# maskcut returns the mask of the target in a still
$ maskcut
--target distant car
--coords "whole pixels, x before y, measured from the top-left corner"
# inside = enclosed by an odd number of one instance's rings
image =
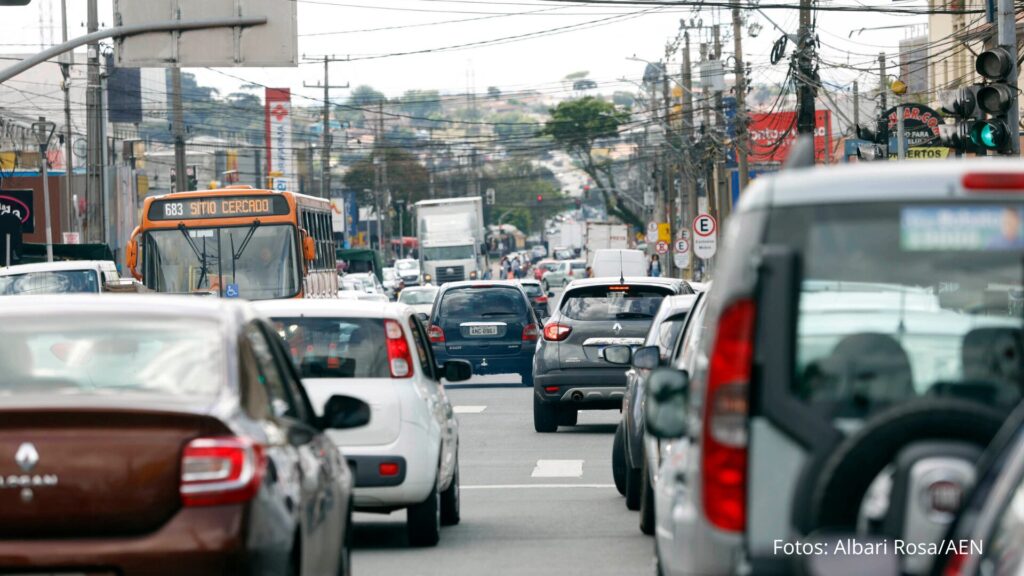
[[[423,320],[427,320],[440,289],[434,286],[426,285],[428,286],[417,286],[405,288],[400,294],[398,300],[399,303],[411,306],[417,314]]]
[[[348,274],[340,278],[340,285],[341,291],[339,294],[342,298],[351,297],[343,293],[349,291],[356,293],[355,299],[375,301],[389,301],[382,284],[381,284],[374,273],[357,273],[353,274]]]
[[[559,266],[558,261],[553,259],[543,259],[534,264],[533,271],[534,279],[539,281],[542,280],[544,274],[555,269]]]
[[[558,262],[558,266],[552,270],[544,273],[541,281],[543,289],[546,293],[553,288],[559,288],[567,286],[570,282],[576,279],[582,279],[586,277],[586,262],[583,260],[563,260]]]
[[[430,316],[429,337],[439,363],[454,358],[471,361],[475,375],[518,375],[525,386],[533,383],[532,367],[537,343],[540,333],[539,323],[524,291],[518,284],[508,281],[472,281],[445,284],[441,289]]]
[[[11,298],[0,307],[0,423],[0,479],[0,564],[4,572],[76,574],[102,572],[122,575],[263,574],[349,574],[350,567],[352,473],[327,434],[367,424],[371,415],[367,404],[350,396],[318,394],[315,408],[286,350],[269,325],[244,301],[190,297],[65,295]]]
[[[395,300],[398,294],[404,287],[404,282],[397,272],[395,268],[384,268],[382,271],[383,279],[382,286],[386,295],[387,295],[390,300]]]
[[[547,248],[543,244],[533,246],[530,251],[532,261],[535,262],[546,257],[548,254]]]
[[[555,432],[559,425],[575,425],[579,410],[621,409],[626,384],[625,367],[608,362],[604,357],[605,348],[614,345],[641,346],[664,298],[674,295],[693,293],[685,281],[667,278],[629,277],[623,283],[616,279],[586,279],[573,281],[561,296],[559,306],[545,324],[534,364],[534,424],[536,432]]]
[[[121,278],[113,261],[59,261],[55,262],[16,265],[8,267],[0,267],[0,296],[9,295],[32,295],[86,293],[99,293],[121,285]]]
[[[423,282],[423,278],[419,261],[415,259],[400,259],[395,262],[394,267],[406,286],[420,286]]]
[[[576,253],[573,249],[565,247],[559,247],[554,249],[553,255],[556,260],[568,260],[576,258]]]
[[[530,302],[538,319],[542,321],[551,315],[548,306],[549,300],[547,294],[542,288],[541,283],[535,280],[521,280],[517,283],[522,287]]]
[[[665,298],[648,332],[642,348],[631,350],[629,346],[620,351],[619,363],[632,362],[626,373],[627,386],[622,405],[622,419],[615,434],[622,435],[621,444],[616,438],[614,444],[621,447],[621,451],[612,450],[613,467],[624,467],[624,491],[627,509],[640,511],[642,500],[646,506],[641,517],[641,530],[648,535],[653,533],[654,505],[649,477],[658,470],[649,465],[644,433],[644,408],[646,400],[646,379],[652,370],[668,363],[681,333],[689,321],[690,312],[700,296],[687,294]],[[605,349],[605,358],[612,363],[617,363],[611,347]]]
[[[647,263],[644,253],[638,250],[610,249],[600,249],[595,251],[591,264],[593,277],[608,277],[643,276],[648,276]]]
[[[458,423],[440,381],[442,377],[454,382],[471,376],[469,363],[451,360],[439,365],[433,357],[424,327],[410,307],[387,303],[378,304],[315,300],[278,300],[258,303],[258,310],[270,318],[297,365],[314,401],[339,393],[361,399],[372,407],[368,426],[356,431],[330,433],[331,440],[342,450],[355,474],[354,504],[357,510],[388,512],[406,508],[408,541],[417,546],[432,546],[438,542],[440,525],[456,525],[460,519]]]

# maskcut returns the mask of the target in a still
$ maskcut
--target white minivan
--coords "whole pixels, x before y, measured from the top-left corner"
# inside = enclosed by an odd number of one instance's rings
[[[630,249],[599,249],[594,252],[591,268],[593,277],[634,277],[647,276],[647,263],[643,251]]]

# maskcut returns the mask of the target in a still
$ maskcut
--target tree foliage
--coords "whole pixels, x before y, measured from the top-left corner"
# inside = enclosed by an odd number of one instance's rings
[[[593,150],[597,141],[617,139],[621,127],[629,121],[630,114],[619,109],[612,103],[588,96],[580,99],[564,101],[550,111],[551,118],[546,122],[543,133],[552,137],[559,146],[573,157],[584,171],[593,179],[603,194],[608,213],[639,229],[643,227],[642,220],[620,201],[611,159],[595,157]]]
[[[387,185],[391,192],[392,206],[396,200],[404,200],[407,206],[427,198],[429,187],[429,174],[427,170],[412,153],[397,147],[385,147],[376,147],[370,155],[356,162],[343,178],[344,187],[356,190],[359,204],[366,206],[375,206],[374,190],[375,186],[375,159],[386,160]],[[406,211],[405,230],[411,230],[408,211]],[[394,230],[398,231],[396,215]],[[381,166],[382,174],[385,167]]]

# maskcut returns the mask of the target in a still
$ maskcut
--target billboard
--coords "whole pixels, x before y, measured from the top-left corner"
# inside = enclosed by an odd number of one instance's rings
[[[279,177],[289,177],[295,175],[292,163],[292,123],[290,97],[290,89],[285,88],[281,89],[267,88],[265,100],[267,163],[267,173]]]
[[[109,121],[113,123],[141,123],[143,115],[142,100],[141,70],[137,68],[124,68],[114,66],[113,55],[107,55],[106,64],[108,72],[107,87],[108,113]]]
[[[784,162],[787,157],[789,150],[797,135],[797,112],[779,112],[770,114],[761,114],[755,113],[750,115],[749,133],[751,144],[749,159],[750,163]],[[832,135],[831,130],[831,110],[816,110],[815,115],[815,131],[814,136],[816,161],[820,163],[831,162]]]

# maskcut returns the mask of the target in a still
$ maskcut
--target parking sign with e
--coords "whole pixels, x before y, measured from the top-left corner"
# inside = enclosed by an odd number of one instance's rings
[[[700,214],[693,220],[693,226],[694,234],[699,237],[708,237],[714,235],[717,230],[717,223],[714,217],[708,214]]]
[[[710,214],[700,214],[694,219],[692,227],[694,232],[693,245],[693,251],[696,256],[703,259],[708,259],[714,256],[717,250],[717,222]]]

